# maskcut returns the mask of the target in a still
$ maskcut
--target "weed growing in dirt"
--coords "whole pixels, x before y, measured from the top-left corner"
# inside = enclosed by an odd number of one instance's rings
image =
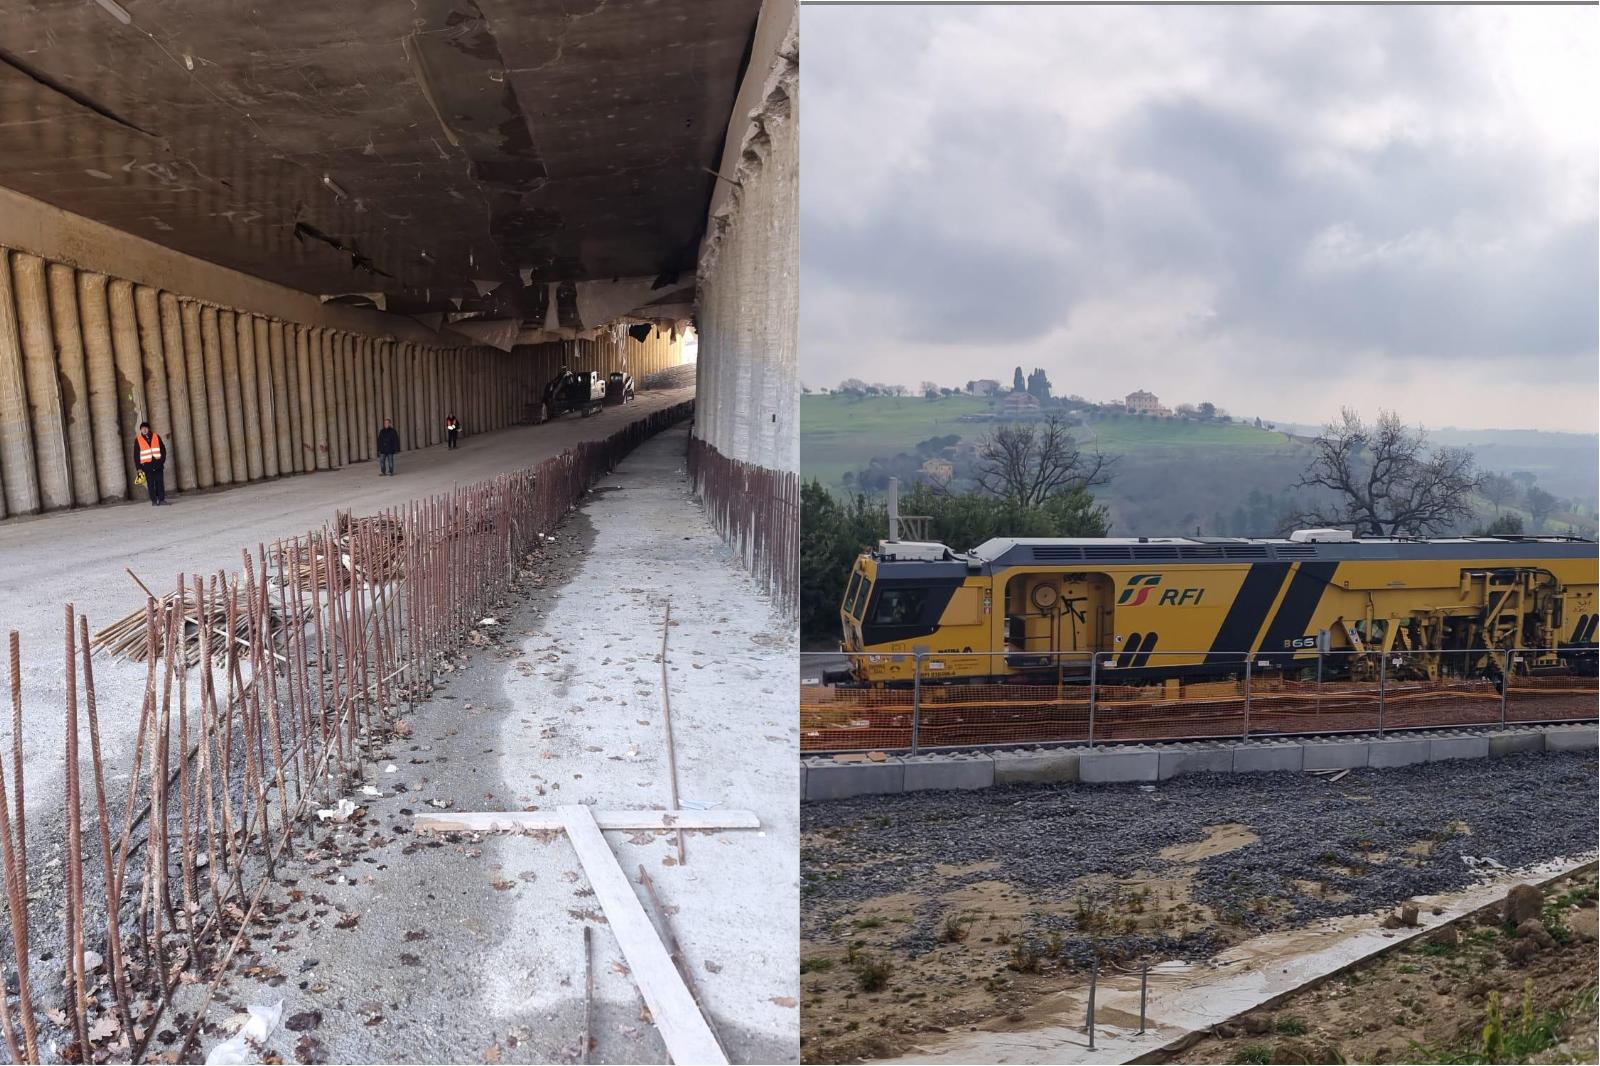
[[[1308,1030],[1307,1023],[1300,1017],[1293,1015],[1278,1016],[1275,1025],[1276,1032],[1286,1036],[1303,1036]]]
[[[1263,1066],[1271,1062],[1272,1054],[1269,1046],[1261,1044],[1252,1044],[1241,1047],[1235,1056],[1238,1062],[1244,1064],[1259,1064]]]
[[[835,960],[828,958],[812,957],[801,960],[799,971],[802,974],[817,972],[824,972],[832,969]]]
[[[852,950],[850,964],[856,976],[857,987],[862,991],[870,993],[880,991],[886,987],[893,972],[893,964],[887,959],[879,959],[858,950]]]
[[[939,931],[938,936],[939,943],[959,943],[966,940],[970,931],[969,924],[965,922],[957,915],[951,915],[946,918]]]
[[[1020,973],[1036,973],[1040,970],[1043,954],[1040,949],[1023,936],[1018,936],[1013,942],[1009,968]]]

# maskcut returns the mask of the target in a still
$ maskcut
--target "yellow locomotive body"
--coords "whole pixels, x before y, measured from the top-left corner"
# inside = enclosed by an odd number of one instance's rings
[[[1412,677],[1494,672],[1505,658],[1483,649],[1515,652],[1519,670],[1594,672],[1600,567],[1594,542],[1557,537],[1412,539],[1359,539],[1338,531],[1318,529],[1279,539],[1122,538],[1090,539],[995,539],[962,554],[937,544],[888,542],[857,560],[840,609],[852,679],[868,683],[909,681],[919,654],[923,680],[1062,678],[1089,674],[1132,681],[1238,672],[1247,660],[1275,670],[1315,667],[1320,656],[1352,676],[1376,676],[1384,655]]]

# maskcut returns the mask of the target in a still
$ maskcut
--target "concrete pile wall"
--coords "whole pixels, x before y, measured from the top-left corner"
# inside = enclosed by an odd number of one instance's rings
[[[0,188],[0,518],[114,501],[143,494],[134,483],[134,435],[140,421],[149,421],[166,443],[168,492],[206,489],[334,468],[373,458],[383,418],[393,418],[405,451],[442,443],[445,416],[454,412],[470,435],[531,420],[544,386],[564,358],[578,369],[627,369],[638,379],[684,360],[683,338],[658,330],[641,343],[625,334],[523,347],[507,352],[466,342],[456,346],[412,318],[336,304],[216,266]]]
[[[439,443],[445,414],[454,411],[470,431],[496,430],[517,420],[516,398],[534,386],[530,367],[517,365],[511,354],[480,347],[442,347],[294,322],[212,303],[8,249],[0,253],[0,517],[125,499],[133,485],[136,426],[148,420],[167,444],[169,488],[182,492],[338,467],[372,458],[383,417],[392,417],[406,449]]]
[[[718,181],[699,264],[696,322],[699,334],[696,420],[690,469],[715,526],[741,552],[746,563],[789,613],[796,609],[795,563],[798,534],[798,312],[799,66],[798,13],[794,4],[768,1],[759,18],[750,66],[737,100],[721,171],[731,181]]]

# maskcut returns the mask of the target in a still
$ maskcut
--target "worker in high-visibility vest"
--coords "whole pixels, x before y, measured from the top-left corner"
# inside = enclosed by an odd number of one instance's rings
[[[164,474],[165,450],[163,441],[151,428],[148,422],[141,422],[135,442],[138,469],[144,474],[149,499],[154,507],[167,504],[164,488]]]

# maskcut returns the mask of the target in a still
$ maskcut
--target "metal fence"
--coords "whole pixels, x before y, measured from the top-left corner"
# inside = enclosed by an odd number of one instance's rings
[[[1374,660],[1351,652],[1329,652],[1285,672],[1272,658],[1185,652],[1151,652],[1143,668],[1156,670],[1165,656],[1173,678],[1132,684],[1113,656],[1029,652],[1029,658],[1059,661],[1058,675],[1036,673],[1022,680],[991,680],[1006,672],[1005,653],[963,654],[961,660],[987,657],[993,665],[983,681],[950,678],[951,656],[925,653],[883,654],[872,657],[875,667],[895,672],[895,684],[874,686],[823,680],[849,665],[841,653],[801,653],[801,752],[917,751],[1012,746],[1186,740],[1486,726],[1596,719],[1600,694],[1595,677],[1555,673],[1528,675],[1523,669],[1538,657],[1532,650],[1482,652],[1450,652],[1455,662],[1486,654],[1497,667],[1485,676],[1458,677],[1441,674],[1436,653],[1395,651]],[[1209,656],[1211,661],[1198,670],[1188,666]]]
[[[263,896],[285,858],[314,847],[315,811],[342,820],[370,747],[410,731],[399,711],[429,697],[439,670],[469,644],[485,643],[480,621],[533,570],[530,552],[593,483],[646,437],[690,415],[692,402],[646,415],[605,440],[585,443],[530,468],[359,518],[346,515],[306,535],[242,550],[239,572],[179,576],[133,614],[92,638],[89,620],[65,605],[63,620],[65,742],[62,869],[45,875],[65,889],[59,930],[52,902],[42,906],[50,925],[36,941],[27,904],[32,890],[24,767],[23,652],[51,660],[43,648],[22,649],[16,632],[9,635],[12,765],[0,777],[0,844],[9,927],[0,943],[0,1026],[12,1061],[143,1061],[157,1032],[171,1028],[182,1040],[162,1053],[189,1062],[212,994],[263,910]],[[112,654],[143,665],[143,699],[96,705],[95,674]],[[98,724],[107,714],[138,722],[133,749],[108,766]],[[203,1002],[164,1022],[176,988],[209,981]],[[63,947],[38,954],[40,942]]]

